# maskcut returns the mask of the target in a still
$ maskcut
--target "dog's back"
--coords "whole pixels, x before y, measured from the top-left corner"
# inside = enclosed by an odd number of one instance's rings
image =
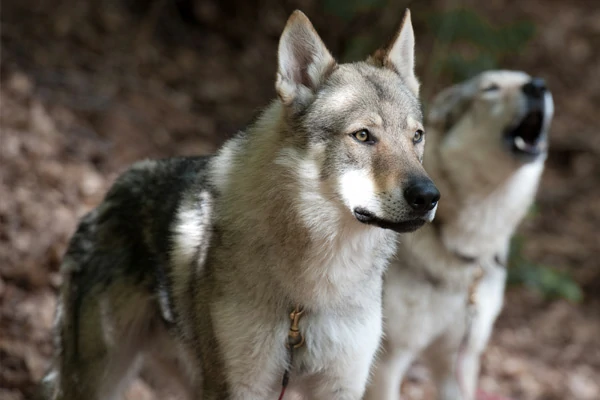
[[[110,372],[104,379],[103,387],[99,392],[108,395],[119,390],[115,382],[127,383],[124,375],[133,364],[140,363],[136,356],[141,348],[156,346],[148,339],[157,336],[155,331],[173,323],[171,300],[166,293],[171,281],[166,268],[172,262],[173,250],[170,238],[177,211],[186,198],[195,196],[206,188],[204,169],[209,157],[192,157],[139,162],[119,177],[99,206],[84,216],[70,243],[61,267],[64,278],[56,317],[58,366],[47,377],[45,384],[52,391],[58,380],[70,381],[61,387],[77,389],[79,393],[96,393],[99,388],[91,387],[86,391],[85,386],[99,383],[81,381],[78,376],[85,375],[86,369]],[[62,399],[75,398],[72,393],[61,393]],[[117,353],[113,352],[113,347],[119,349]]]

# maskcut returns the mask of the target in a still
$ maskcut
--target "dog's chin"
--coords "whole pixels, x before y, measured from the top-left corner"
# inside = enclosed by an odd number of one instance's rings
[[[375,226],[386,229],[389,229],[399,233],[406,233],[415,231],[424,225],[428,221],[427,216],[420,217],[416,217],[413,219],[398,221],[394,221],[380,218],[369,211],[361,208],[356,208],[353,212],[356,219],[362,223]]]

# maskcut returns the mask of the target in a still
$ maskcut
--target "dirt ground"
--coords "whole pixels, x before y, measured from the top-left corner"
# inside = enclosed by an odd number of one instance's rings
[[[68,0],[4,0],[2,7],[0,86],[0,400],[20,400],[27,397],[47,366],[53,347],[50,333],[60,276],[58,270],[61,256],[80,216],[99,202],[113,179],[129,164],[142,158],[209,153],[244,125],[273,95],[276,42],[289,12],[297,7],[306,11],[334,53],[344,48],[346,36],[371,26],[360,20],[355,27],[324,13],[318,1],[251,1],[246,3],[230,1],[196,1],[194,9],[185,9],[186,1],[122,1],[88,2]],[[458,4],[471,4],[497,24],[525,18],[536,22],[537,34],[525,50],[506,59],[506,68],[521,69],[546,78],[555,97],[556,115],[551,134],[551,151],[537,202],[538,213],[523,224],[524,256],[536,263],[554,266],[572,274],[584,289],[584,302],[575,305],[563,300],[548,300],[522,287],[510,288],[490,346],[484,357],[481,388],[487,392],[524,400],[600,399],[600,266],[596,253],[600,243],[600,124],[597,117],[600,99],[600,4],[593,1],[492,0],[483,5],[475,1],[427,1],[411,3],[413,15]],[[410,400],[433,399],[426,372],[416,365],[402,390]],[[418,71],[425,71],[434,42],[425,24],[416,19]],[[370,16],[382,30],[401,17],[388,12]],[[141,383],[127,397],[132,400],[154,398]],[[427,94],[449,83],[442,79],[422,83]]]

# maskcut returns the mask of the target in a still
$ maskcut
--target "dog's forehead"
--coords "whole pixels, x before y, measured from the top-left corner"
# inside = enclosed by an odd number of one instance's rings
[[[521,71],[501,70],[496,70],[492,71],[487,71],[482,73],[475,78],[476,85],[480,87],[485,87],[494,84],[503,87],[510,87],[521,86],[530,80],[532,78],[526,73]]]
[[[375,67],[365,63],[341,64],[325,83],[316,101],[316,106],[324,112],[348,119],[370,116],[381,121],[383,125],[393,125],[397,128],[411,128],[422,121],[421,105],[418,99],[404,84],[402,80],[395,72],[382,68]]]

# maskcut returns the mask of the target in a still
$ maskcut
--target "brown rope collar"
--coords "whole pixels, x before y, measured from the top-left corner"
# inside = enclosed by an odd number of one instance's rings
[[[282,400],[288,385],[290,372],[293,366],[294,351],[304,345],[305,341],[303,334],[299,331],[299,321],[304,313],[304,310],[302,306],[296,305],[293,311],[289,315],[290,321],[291,319],[286,345],[288,352],[288,365],[284,372],[282,382],[282,388],[278,400]]]
[[[290,326],[288,333],[288,338],[286,346],[289,348],[296,349],[302,347],[304,344],[304,337],[299,330],[299,321],[303,314],[304,310],[302,306],[297,305],[293,311],[289,315],[291,321]]]
[[[293,311],[289,314],[290,324],[286,345],[288,352],[288,365],[284,372],[282,380],[282,388],[278,400],[283,400],[289,381],[290,372],[293,366],[294,354],[294,350],[301,348],[305,342],[305,338],[299,328],[299,322],[304,313],[304,309],[301,305],[296,305]],[[483,268],[478,263],[477,268],[474,272],[473,279],[469,287],[467,301],[467,312],[466,331],[461,341],[457,363],[457,369],[459,383],[464,394],[465,393],[462,377],[460,373],[460,367],[462,355],[469,340],[473,322],[477,313],[477,289],[484,274]]]

